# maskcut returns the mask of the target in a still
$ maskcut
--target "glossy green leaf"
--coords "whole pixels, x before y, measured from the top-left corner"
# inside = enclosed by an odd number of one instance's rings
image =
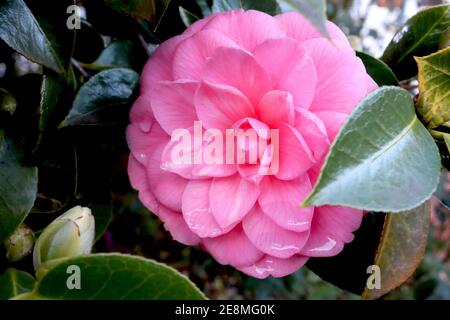
[[[356,54],[362,61],[365,67],[367,72],[372,78],[379,86],[384,86],[391,85],[398,86],[399,84],[398,80],[395,75],[392,71],[384,62],[369,55],[363,52],[358,51]]]
[[[394,212],[404,211],[418,206],[430,197],[436,189],[440,173],[440,159],[438,149],[432,137],[416,116],[412,98],[406,90],[395,87],[381,87],[364,98],[351,114],[333,143],[314,189],[305,201],[303,205],[340,205],[373,211]]]
[[[438,50],[440,39],[442,34],[450,25],[450,4],[427,8],[421,11],[407,21],[400,31],[399,30],[387,47],[381,59],[391,67],[399,80],[403,80],[413,77],[417,74],[417,66],[414,60],[414,56],[423,56],[428,55]]]
[[[17,102],[14,96],[8,91],[4,89],[0,88],[0,111],[4,111],[10,113],[8,114],[13,114],[15,111],[17,106]]]
[[[51,74],[45,73],[43,77],[41,88],[40,115],[39,130],[42,132],[46,130],[52,121],[52,117],[57,108],[60,97],[64,90],[63,84],[59,81],[57,77]]]
[[[59,263],[47,272],[37,283],[32,292],[18,297],[20,299],[61,299],[126,300],[183,300],[187,299],[198,300],[205,299],[204,295],[186,277],[175,270],[161,263],[135,256],[116,254],[95,254],[66,260]],[[76,265],[80,269],[80,290],[69,290],[67,286],[69,276],[67,267]]]
[[[8,268],[5,272],[0,278],[0,300],[6,300],[14,297],[20,294],[32,291],[34,286],[35,280],[31,275],[23,271],[20,271],[13,268]]]
[[[0,131],[0,222],[0,244],[13,233],[17,227],[21,224],[31,209],[35,200],[37,191],[37,168],[24,166],[21,162],[21,153],[19,149],[11,139],[6,136],[4,132]]]
[[[71,23],[73,22],[73,16],[74,12],[67,9],[76,4],[76,0],[60,0],[56,2],[53,0],[40,0],[38,1],[28,1],[27,4],[49,41],[56,60],[61,64],[61,74],[67,79],[68,84],[73,81],[71,71],[71,61],[75,45],[75,41],[77,30]]]
[[[196,16],[196,15],[180,6],[179,5],[179,10],[180,16],[185,26],[188,27],[194,23],[196,21],[200,19]]]
[[[264,12],[271,15],[279,14],[281,10],[276,0],[213,0],[212,9],[213,13],[222,12],[238,9],[251,10],[256,10]]]
[[[0,33],[0,38],[15,50],[34,62],[42,64],[59,73],[63,68],[61,64],[56,58],[56,54],[49,40],[46,36],[29,9],[22,0],[7,0],[0,3]]]
[[[127,1],[119,0],[103,0],[107,5],[118,12],[126,14],[137,17],[140,17],[150,21],[154,18],[156,9],[156,5],[155,0],[131,0]]]
[[[382,234],[375,259],[374,264],[380,268],[380,275],[381,285],[379,289],[366,287],[362,298],[369,299],[376,299],[396,288],[402,284],[411,277],[421,261],[424,254],[427,243],[431,209],[429,201],[419,207],[399,214],[387,214]]]
[[[109,224],[112,218],[113,210],[112,199],[107,199],[110,201],[103,201],[97,200],[92,202],[87,205],[92,211],[93,216],[94,214],[95,220],[95,239],[98,240],[102,236]]]
[[[450,121],[450,47],[427,56],[416,58],[419,70],[419,89],[418,110],[429,127],[435,128],[449,121]]]
[[[328,31],[326,27],[326,23],[327,19],[326,14],[326,0],[282,0],[294,9],[301,13],[304,17],[310,21],[320,33],[326,37],[328,37]]]
[[[139,80],[139,76],[134,70],[123,68],[117,68],[99,72],[81,87],[75,99],[71,109],[65,120],[61,123],[61,127],[79,124],[90,124],[98,122],[95,113],[103,109],[120,106],[127,104],[138,86]]]
[[[83,64],[84,68],[96,70],[101,70],[115,68],[130,68],[132,64],[131,59],[133,50],[131,41],[124,40],[122,41],[117,41],[113,42],[108,46],[104,49],[95,62],[91,64]]]
[[[43,65],[57,72],[65,74],[68,68],[73,44],[73,38],[74,32],[70,30],[66,27],[66,11],[68,4],[73,4],[73,1],[65,2],[58,2],[56,11],[53,0],[53,11],[60,12],[60,14],[52,14],[57,17],[59,23],[56,25],[48,22],[46,14],[47,11],[42,3],[38,3],[42,10],[43,15],[37,14],[36,17],[22,0],[5,0],[0,3],[0,38],[15,50],[29,59],[35,62]],[[63,31],[64,35],[59,34]],[[64,11],[58,10],[62,8]],[[66,47],[66,42],[69,43]]]
[[[196,2],[200,9],[202,13],[203,17],[206,17],[212,13],[211,10],[210,6],[208,5],[208,1],[206,0],[196,0]]]

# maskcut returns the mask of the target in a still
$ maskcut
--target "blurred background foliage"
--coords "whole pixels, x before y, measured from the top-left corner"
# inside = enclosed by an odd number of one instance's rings
[[[17,54],[0,40],[0,127],[8,127],[19,140],[28,162],[39,165],[39,189],[35,205],[25,222],[37,233],[57,216],[75,204],[86,205],[101,213],[96,215],[98,234],[107,227],[95,247],[94,252],[119,252],[140,255],[169,264],[187,275],[210,299],[359,299],[356,295],[346,292],[322,280],[306,268],[290,276],[280,279],[257,280],[246,276],[230,267],[220,265],[199,249],[185,246],[173,241],[159,220],[140,204],[135,191],[131,191],[126,171],[128,151],[125,139],[125,130],[128,120],[129,103],[126,107],[109,108],[107,112],[95,112],[84,119],[80,125],[57,129],[72,105],[75,87],[79,88],[100,71],[115,68],[130,68],[139,73],[148,58],[159,43],[185,30],[186,16],[180,18],[180,10],[201,18],[202,12],[195,0],[167,0],[155,8],[156,22],[152,24],[141,18],[124,15],[110,8],[104,0],[84,0],[80,2],[82,20],[70,66],[75,80],[58,89],[65,93],[57,102],[58,108],[44,128],[38,124],[42,109],[41,93],[42,72],[50,79],[58,76]],[[442,4],[443,0],[328,0],[327,5],[327,16],[340,26],[349,36],[354,47],[378,57],[401,25],[424,6]],[[426,255],[414,276],[398,289],[383,298],[390,299],[450,299],[450,175],[445,173],[433,202],[432,223]],[[31,271],[30,257],[13,263],[6,260],[4,249],[0,249],[0,274],[8,267]],[[27,0],[27,4],[36,15],[45,15],[46,9],[56,10],[54,1]],[[282,10],[289,7],[281,1]]]

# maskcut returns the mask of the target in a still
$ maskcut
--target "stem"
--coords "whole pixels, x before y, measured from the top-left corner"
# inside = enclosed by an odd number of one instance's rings
[[[76,61],[73,57],[71,60],[72,64],[84,77],[89,78],[90,76],[79,63],[80,62]]]

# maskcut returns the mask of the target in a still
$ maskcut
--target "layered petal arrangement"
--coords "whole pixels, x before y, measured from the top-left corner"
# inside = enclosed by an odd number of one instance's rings
[[[297,13],[287,13],[273,17],[257,11],[236,10],[210,16],[195,23],[182,34],[162,43],[143,69],[140,94],[131,111],[127,137],[131,152],[128,170],[132,186],[139,191],[140,201],[162,220],[174,239],[188,245],[198,245],[208,252],[221,264],[228,264],[256,278],[281,277],[296,271],[311,257],[325,257],[337,255],[346,243],[351,242],[361,223],[363,212],[350,208],[327,206],[312,208],[300,208],[300,204],[312,189],[333,139],[350,113],[360,100],[376,87],[340,29],[331,22],[326,23],[331,41],[322,37],[310,23]],[[257,139],[228,137],[227,132],[245,132],[252,129],[257,133]],[[192,161],[174,162],[174,154],[180,155],[180,140],[184,140],[183,157]],[[212,163],[204,160],[204,153],[213,149],[213,157],[227,159]],[[205,138],[199,142],[195,138],[199,128]]]

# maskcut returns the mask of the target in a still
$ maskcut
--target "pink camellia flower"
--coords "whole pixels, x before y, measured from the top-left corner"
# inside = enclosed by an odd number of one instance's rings
[[[166,228],[177,241],[189,245],[198,245],[208,252],[221,264],[228,264],[247,274],[259,278],[284,276],[296,271],[311,257],[325,257],[337,255],[354,237],[353,232],[359,228],[364,212],[350,208],[327,206],[312,208],[300,208],[300,204],[312,189],[331,143],[351,111],[363,97],[376,86],[355,54],[342,31],[331,22],[326,22],[331,41],[322,37],[310,23],[297,13],[287,13],[273,17],[261,12],[237,10],[213,15],[195,23],[182,34],[162,43],[143,69],[141,81],[141,92],[131,111],[127,137],[131,152],[128,170],[132,186],[138,190],[141,201],[164,222]],[[278,130],[278,139],[262,134],[257,138],[264,141],[264,148],[259,148],[257,163],[210,163],[198,162],[175,164],[170,161],[178,144],[172,133],[182,130],[193,133],[196,122],[201,124],[201,129],[224,133],[229,129]],[[247,154],[258,147],[246,141],[230,148]],[[199,147],[195,141],[187,146],[194,155]],[[271,175],[265,169],[276,162]],[[211,140],[206,139],[199,145],[207,147]]]

